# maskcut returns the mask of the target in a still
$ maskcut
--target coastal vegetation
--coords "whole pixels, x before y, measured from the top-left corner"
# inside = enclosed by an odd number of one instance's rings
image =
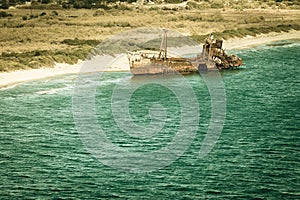
[[[97,44],[113,35],[129,29],[143,27],[162,27],[178,31],[191,36],[200,43],[208,34],[213,33],[218,38],[228,39],[235,37],[253,36],[273,32],[286,32],[292,30],[300,30],[300,17],[299,10],[300,6],[298,1],[273,0],[259,1],[238,1],[230,0],[226,1],[220,0],[213,1],[207,0],[202,0],[182,2],[175,0],[169,0],[164,3],[143,3],[130,0],[119,2],[113,0],[107,1],[79,0],[73,1],[52,1],[42,0],[29,2],[14,0],[16,1],[1,0],[0,25],[1,31],[0,36],[0,71],[9,71],[21,69],[48,67],[54,66],[55,62],[63,62],[71,64],[77,63],[79,59],[84,59]]]

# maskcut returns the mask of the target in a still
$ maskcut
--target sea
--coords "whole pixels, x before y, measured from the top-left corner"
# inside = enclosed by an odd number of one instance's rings
[[[240,69],[225,71],[213,74],[209,73],[181,76],[134,77],[128,72],[109,72],[94,74],[59,76],[17,84],[0,89],[0,199],[237,199],[300,199],[300,41],[290,40],[276,42],[251,48],[229,51],[243,58],[244,64]]]

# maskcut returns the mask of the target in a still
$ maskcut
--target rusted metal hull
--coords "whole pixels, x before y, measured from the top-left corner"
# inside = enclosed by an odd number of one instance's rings
[[[219,70],[215,64],[215,62],[211,60],[197,59],[198,58],[193,59],[177,58],[168,58],[167,60],[149,59],[144,59],[139,62],[135,62],[130,66],[130,70],[133,75],[145,75],[164,74],[175,73],[186,74],[190,74],[197,73],[203,71],[212,71]]]
[[[130,66],[131,73],[135,75],[158,74],[177,73],[185,74],[188,74],[197,73],[198,71],[197,67],[195,66],[190,62],[186,59],[178,58],[170,58],[166,60],[165,60],[152,59],[144,60],[140,62],[137,62]]]
[[[209,71],[222,70],[227,69],[236,68],[242,65],[242,59],[237,56],[233,55],[227,55],[222,47],[223,40],[215,40],[211,37],[206,39],[203,46],[203,50],[201,54],[194,58],[186,59],[188,58],[167,57],[167,43],[162,42],[161,51],[157,52],[145,52],[141,51],[128,55],[130,66],[131,73],[135,75],[160,74],[174,73],[189,74],[196,73],[200,71]],[[167,40],[165,34],[163,41]]]

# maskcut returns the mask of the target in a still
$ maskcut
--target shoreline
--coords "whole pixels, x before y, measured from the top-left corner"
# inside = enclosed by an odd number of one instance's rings
[[[6,72],[0,73],[0,88],[8,87],[12,85],[24,82],[29,81],[40,79],[47,78],[60,75],[75,74],[79,72],[81,68],[83,61],[79,61],[77,64],[73,65],[62,63],[56,63],[53,68],[44,68],[25,70],[21,70],[10,72]],[[292,30],[288,32],[274,32],[267,34],[262,34],[255,36],[249,36],[242,38],[232,38],[224,41],[223,47],[225,50],[242,49],[250,48],[255,46],[259,46],[265,44],[277,41],[285,40],[300,39],[300,31]],[[125,67],[121,68],[119,67],[111,66],[107,71],[114,72],[129,71],[129,69]],[[100,70],[96,70],[92,72],[99,71]]]
[[[292,30],[288,32],[272,32],[268,34],[262,34],[255,36],[247,36],[243,38],[233,38],[226,40],[224,40],[223,47],[225,50],[244,49],[262,45],[273,42],[287,40],[300,39],[300,31]]]

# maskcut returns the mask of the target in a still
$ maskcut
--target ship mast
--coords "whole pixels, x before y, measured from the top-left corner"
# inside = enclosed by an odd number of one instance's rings
[[[162,59],[167,60],[167,31],[168,30],[164,29],[164,35],[162,40],[161,43],[159,55],[159,58],[161,58],[163,52],[163,54],[164,58]]]
[[[165,53],[164,51],[165,55],[164,56],[166,61],[167,57],[167,31],[165,28],[164,32],[166,33],[164,35],[165,39],[164,37],[165,41]]]

